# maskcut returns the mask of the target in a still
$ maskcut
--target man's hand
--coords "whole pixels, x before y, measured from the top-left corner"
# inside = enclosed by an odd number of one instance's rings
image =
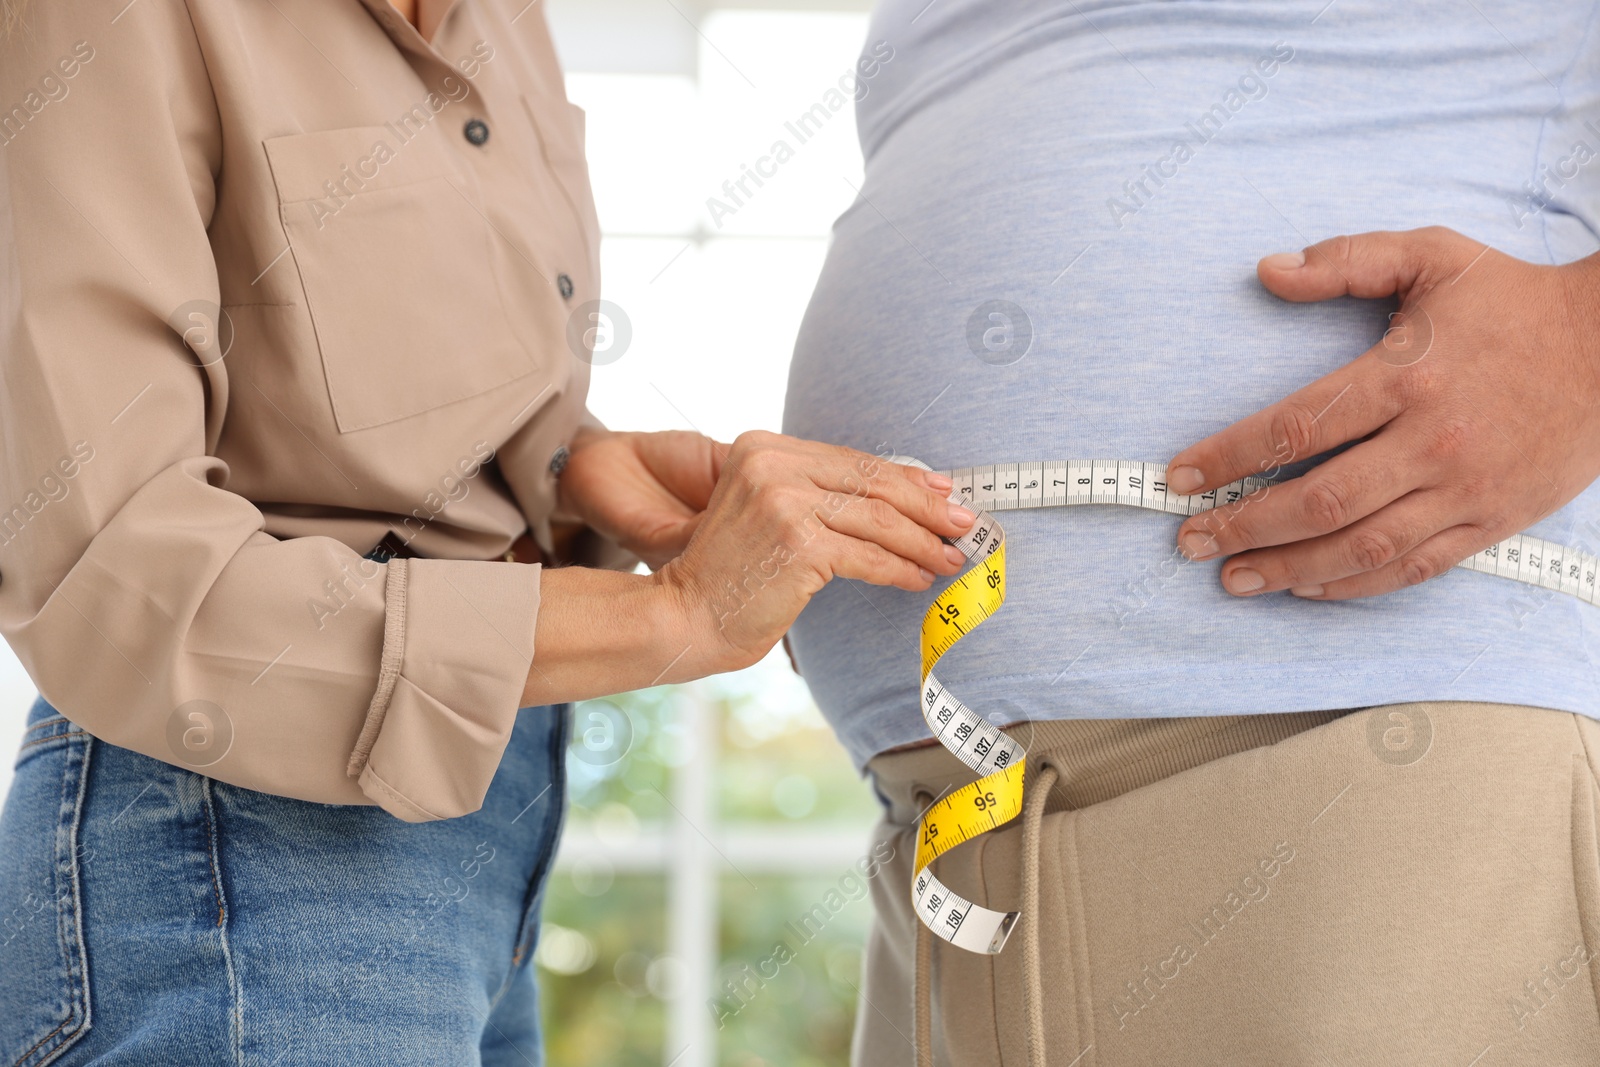
[[[1600,255],[1561,267],[1538,266],[1509,257],[1444,227],[1332,238],[1298,253],[1267,256],[1257,272],[1269,292],[1300,303],[1347,295],[1370,298],[1398,294],[1402,303],[1383,341],[1349,364],[1182,452],[1168,464],[1170,492],[1198,493],[1357,441],[1355,445],[1298,478],[1185,520],[1178,533],[1180,549],[1191,559],[1233,556],[1222,568],[1223,587],[1239,596],[1288,589],[1297,595],[1334,601],[1388,592],[1442,574],[1461,560],[1553,513],[1600,475]]]
[[[653,570],[680,554],[691,537],[714,490],[729,447],[693,432],[625,433],[584,429],[574,439],[569,460],[559,480],[559,512],[576,518],[643,559]]]

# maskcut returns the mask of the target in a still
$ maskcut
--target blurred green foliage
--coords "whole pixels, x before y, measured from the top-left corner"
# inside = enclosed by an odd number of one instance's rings
[[[556,871],[547,886],[539,950],[536,956],[547,1061],[554,1067],[661,1067],[666,1021],[665,1005],[650,989],[649,965],[665,951],[665,880],[657,876],[616,876],[599,895],[566,872]],[[578,973],[556,973],[549,968],[552,963],[565,972],[583,967]]]
[[[867,828],[879,817],[878,805],[865,781],[859,776],[802,685],[784,662],[776,679],[770,673],[779,668],[769,660],[764,664],[769,670],[752,679],[761,666],[727,678],[718,689],[716,708],[721,744],[714,781],[717,817],[724,823],[808,821],[832,825],[849,822]],[[784,684],[791,678],[798,692]]]
[[[814,935],[793,925],[838,884],[837,877],[777,878],[757,877],[754,887],[738,876],[721,879],[721,961],[717,985],[761,972],[762,961],[785,959],[787,954],[773,952],[780,939],[794,956],[777,967],[777,976],[760,987],[747,984],[744,1004],[727,995],[722,1003],[736,1008],[719,1032],[718,1067],[840,1067],[848,1063],[861,961],[872,909],[869,898],[850,901]]]

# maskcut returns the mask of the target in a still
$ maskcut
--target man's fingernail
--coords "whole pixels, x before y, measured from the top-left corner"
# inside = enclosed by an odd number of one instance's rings
[[[966,557],[960,550],[955,547],[947,544],[944,549],[944,553],[948,561],[953,565],[959,566],[966,562]]]
[[[1182,536],[1180,540],[1180,546],[1184,554],[1192,560],[1204,560],[1216,554],[1218,550],[1217,542],[1210,535],[1197,531],[1190,531]]]
[[[1200,469],[1185,465],[1174,468],[1169,472],[1168,483],[1169,491],[1185,494],[1200,487],[1204,482],[1204,477]]]
[[[966,508],[958,505],[949,505],[949,517],[952,523],[962,528],[970,527],[975,521],[976,515]]]
[[[926,484],[933,490],[944,492],[953,488],[953,482],[949,476],[936,472],[930,472],[925,475]]]
[[[1265,584],[1264,579],[1260,573],[1248,568],[1238,568],[1231,573],[1225,581],[1231,593],[1248,593],[1262,588]]]
[[[1322,595],[1324,591],[1322,585],[1308,585],[1306,586],[1291,587],[1290,591],[1292,595],[1300,597],[1317,597]]]
[[[1304,252],[1270,254],[1262,260],[1262,265],[1277,270],[1286,270],[1297,269],[1305,264],[1305,257]]]
[[[923,580],[931,583],[936,577],[934,573],[923,567],[919,567],[919,572]]]

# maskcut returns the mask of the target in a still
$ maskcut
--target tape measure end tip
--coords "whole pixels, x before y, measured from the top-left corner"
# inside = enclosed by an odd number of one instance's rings
[[[1020,913],[1015,911],[1006,913],[1003,920],[997,929],[988,949],[988,954],[997,954],[1002,951],[1011,933],[1015,927]]]

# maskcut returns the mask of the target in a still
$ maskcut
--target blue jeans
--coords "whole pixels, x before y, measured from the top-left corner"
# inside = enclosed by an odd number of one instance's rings
[[[0,1065],[298,1066],[537,1065],[542,1062],[532,955],[542,896],[564,811],[568,706],[523,709],[481,811],[449,821],[409,825],[374,807],[318,805],[244,789],[93,739],[40,699],[33,708],[0,826]]]

